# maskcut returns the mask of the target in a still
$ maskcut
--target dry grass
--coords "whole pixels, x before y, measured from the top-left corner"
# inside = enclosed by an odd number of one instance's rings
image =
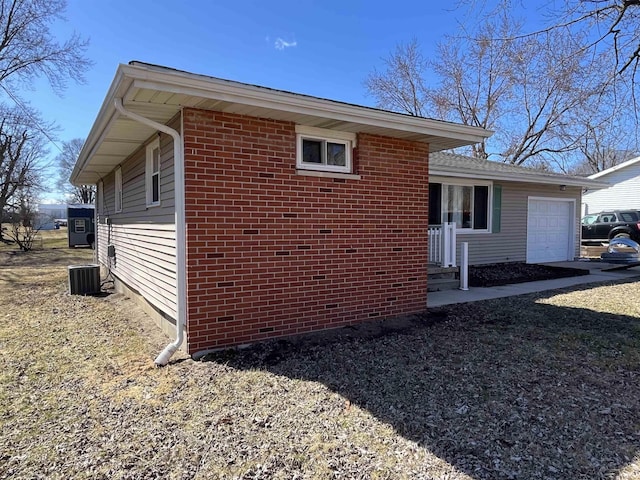
[[[167,368],[155,369],[151,359],[168,342],[132,302],[118,295],[103,297],[70,297],[66,292],[66,264],[91,262],[92,250],[46,249],[14,256],[0,246],[0,478],[197,478],[395,478],[487,479],[492,478],[617,478],[621,480],[640,478],[640,282],[606,285],[450,307],[414,320],[410,329],[371,337],[348,329],[339,341],[272,342],[241,352],[227,352],[197,363],[179,354]]]

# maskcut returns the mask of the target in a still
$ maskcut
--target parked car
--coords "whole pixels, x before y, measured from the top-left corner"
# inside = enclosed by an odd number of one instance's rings
[[[629,238],[640,243],[640,211],[632,210],[612,210],[603,212],[596,214],[589,214],[582,218],[582,244],[607,242],[614,238]]]

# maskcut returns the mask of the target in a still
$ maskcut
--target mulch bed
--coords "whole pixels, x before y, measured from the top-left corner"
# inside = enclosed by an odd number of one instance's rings
[[[581,269],[550,266],[537,264],[530,264],[515,262],[511,263],[507,263],[472,266],[469,267],[469,286],[474,287],[489,287],[543,280],[571,277],[575,276],[588,275],[590,271]]]

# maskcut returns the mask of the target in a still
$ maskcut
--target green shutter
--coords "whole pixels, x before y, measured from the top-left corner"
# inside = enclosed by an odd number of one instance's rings
[[[493,198],[492,221],[492,233],[499,233],[501,226],[501,214],[502,192],[502,185],[493,185]]]
[[[488,186],[480,185],[475,185],[474,189],[473,218],[473,229],[486,230],[488,227],[488,210],[489,188]]]

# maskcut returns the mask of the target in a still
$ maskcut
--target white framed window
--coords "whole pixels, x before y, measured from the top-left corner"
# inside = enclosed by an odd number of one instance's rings
[[[429,224],[441,224],[445,222],[455,223],[457,229],[472,232],[491,232],[492,207],[493,203],[492,194],[492,182],[473,181],[473,182],[456,181],[456,182],[429,183],[430,194],[429,203]]]
[[[161,171],[160,150],[160,143],[158,138],[146,147],[146,202],[147,206],[155,206],[160,205],[160,175]]]
[[[104,196],[103,191],[104,193],[104,185],[102,180],[100,180],[97,185],[96,204],[96,209],[98,216],[102,215],[104,212],[103,200]]]
[[[74,224],[74,232],[77,233],[85,233],[85,220],[83,219],[75,219]]]
[[[118,167],[115,172],[115,212],[118,213],[122,212],[123,198],[122,172],[121,167]]]
[[[356,136],[352,133],[296,125],[297,138],[296,167],[300,169],[344,173],[352,173],[352,151],[355,145]]]

